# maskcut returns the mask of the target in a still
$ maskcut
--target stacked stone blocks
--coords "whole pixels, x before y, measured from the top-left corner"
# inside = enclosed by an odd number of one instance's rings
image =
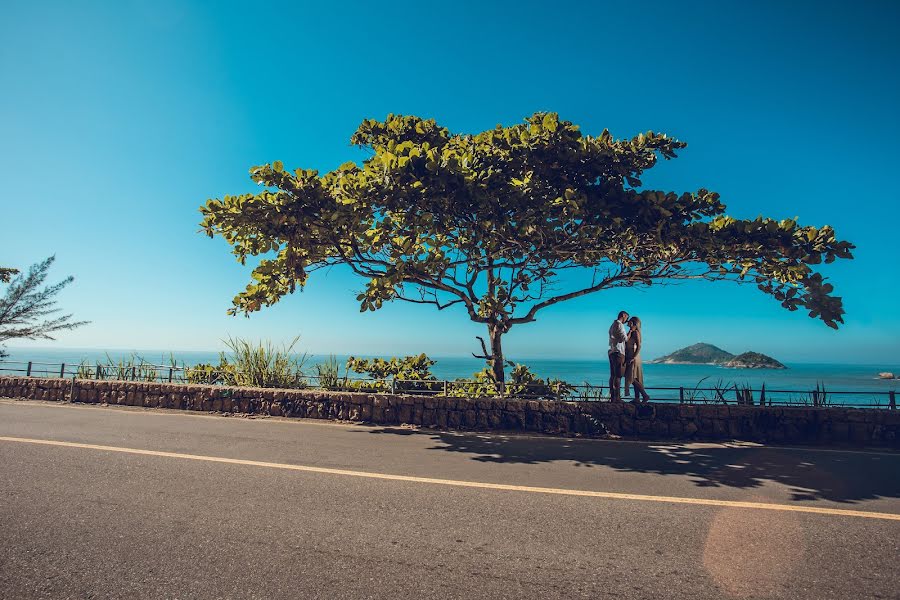
[[[576,402],[374,394],[315,390],[284,390],[177,384],[0,376],[0,397],[215,412],[367,422],[380,425],[406,424],[441,429],[476,430],[498,430],[588,436],[611,434],[627,437],[667,440],[740,440],[788,444],[843,444],[900,448],[900,410],[875,409],[738,406],[734,405],[649,403],[640,405],[602,402]]]

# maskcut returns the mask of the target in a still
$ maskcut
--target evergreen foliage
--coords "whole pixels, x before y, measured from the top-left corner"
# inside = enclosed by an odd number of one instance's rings
[[[0,343],[12,339],[39,339],[52,340],[55,333],[74,329],[88,323],[88,321],[72,321],[73,314],[53,316],[61,310],[56,307],[56,295],[74,280],[71,275],[60,282],[52,285],[44,286],[50,268],[56,257],[52,256],[31,266],[26,274],[22,274],[14,269],[6,268],[0,269],[0,280],[8,283],[8,287],[0,300]],[[6,356],[5,352],[0,348],[0,357]]]

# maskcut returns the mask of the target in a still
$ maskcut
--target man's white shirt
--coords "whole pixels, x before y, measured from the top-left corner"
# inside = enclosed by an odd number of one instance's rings
[[[617,352],[625,356],[625,342],[627,337],[624,325],[618,319],[614,321],[609,330],[609,353]]]

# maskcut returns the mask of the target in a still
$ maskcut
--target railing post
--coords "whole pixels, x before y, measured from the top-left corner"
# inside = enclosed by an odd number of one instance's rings
[[[27,364],[26,376],[29,377],[31,376],[32,370],[32,363],[30,360]]]
[[[172,383],[173,377],[173,368],[170,367],[168,373],[168,382],[171,383]]]
[[[889,406],[891,410],[896,410],[896,394],[894,390],[890,390],[889,393]]]
[[[71,403],[75,401],[75,391],[76,379],[76,375],[73,375],[72,378],[70,389],[69,399],[69,403]]]
[[[396,394],[396,380],[397,379],[393,378],[391,380],[391,385],[390,392],[393,396],[394,395]]]
[[[679,400],[682,405],[685,401],[684,394],[684,390],[683,386],[679,388]]]
[[[133,381],[136,380],[136,367],[134,366],[132,366],[131,371],[131,378]]]
[[[95,379],[100,380],[102,377],[102,368],[101,366],[98,362],[96,366]]]
[[[61,363],[60,372],[60,378],[64,378],[65,376],[65,363]]]
[[[447,397],[448,389],[448,383],[445,379],[443,382],[443,396],[446,397]]]

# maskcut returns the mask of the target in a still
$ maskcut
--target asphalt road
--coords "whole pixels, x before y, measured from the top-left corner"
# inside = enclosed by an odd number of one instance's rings
[[[92,407],[0,400],[0,598],[808,598],[813,599],[900,598],[900,454],[713,444],[659,444],[486,434],[463,434],[306,421],[237,418],[142,409]]]

